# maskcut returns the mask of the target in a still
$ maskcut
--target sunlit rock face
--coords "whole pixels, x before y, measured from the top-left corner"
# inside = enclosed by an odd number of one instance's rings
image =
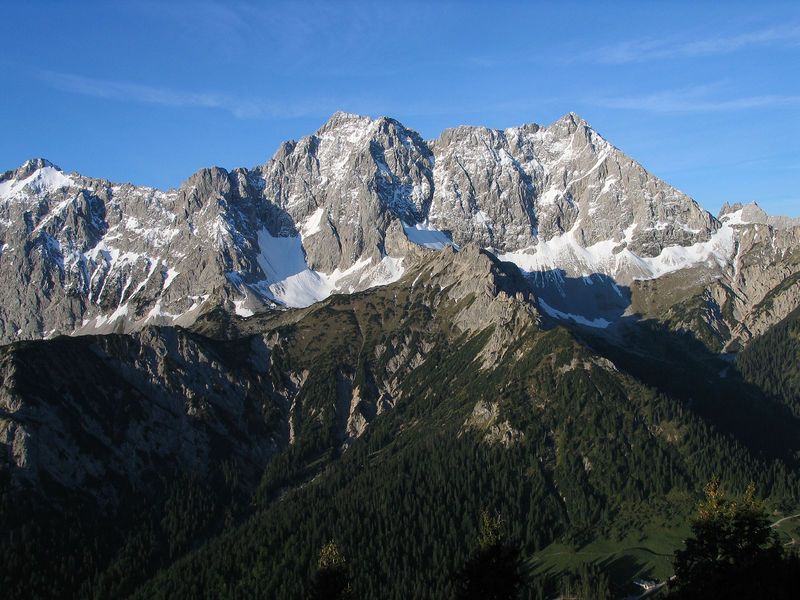
[[[313,135],[283,143],[271,159],[253,169],[202,169],[176,189],[163,191],[70,174],[39,158],[0,176],[0,342],[60,335],[134,331],[149,323],[187,325],[217,306],[245,317],[272,308],[308,306],[335,293],[351,293],[398,280],[429,252],[474,245],[518,266],[541,298],[543,310],[555,318],[579,318],[599,327],[632,312],[629,287],[644,289],[637,283],[690,272],[693,285],[723,278],[738,289],[736,316],[742,322],[766,293],[795,271],[782,257],[796,243],[796,223],[767,216],[756,207],[732,208],[718,221],[686,195],[653,176],[572,113],[546,127],[533,124],[501,130],[465,126],[445,131],[431,142],[389,117],[374,119],[338,112]],[[762,277],[739,262],[756,254],[777,267]],[[761,230],[775,232],[775,253],[759,246]],[[759,332],[772,316],[745,326]],[[789,299],[777,303],[781,315],[795,304]]]

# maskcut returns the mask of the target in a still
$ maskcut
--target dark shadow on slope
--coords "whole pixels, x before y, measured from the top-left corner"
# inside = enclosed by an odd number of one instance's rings
[[[796,463],[796,454],[800,449],[800,419],[795,418],[787,406],[754,385],[745,381],[727,358],[713,353],[691,334],[672,331],[654,319],[624,323],[613,336],[604,335],[602,330],[591,331],[586,327],[574,333],[594,351],[612,361],[617,368],[660,392],[680,400],[686,408],[723,433],[731,435],[748,447],[770,457],[779,458]]]
[[[636,577],[647,578],[652,578],[654,570],[653,566],[648,566],[642,561],[636,557],[625,553],[620,553],[600,561],[598,565],[602,570],[610,574],[613,580],[618,584],[632,580]]]
[[[613,278],[600,273],[584,277],[568,277],[564,270],[530,272],[525,278],[536,296],[543,316],[550,317],[542,324],[546,327],[564,326],[595,351],[612,361],[619,369],[660,392],[680,400],[687,409],[723,433],[733,436],[746,446],[767,456],[795,462],[800,451],[800,421],[782,399],[745,380],[728,357],[714,353],[690,331],[674,331],[656,319],[643,319],[640,314],[630,314],[631,288],[617,284]]]
[[[227,252],[222,257],[227,272],[241,272],[241,279],[236,274],[227,276],[231,283],[244,294],[243,284],[250,285],[260,283],[264,278],[283,279],[302,272],[307,268],[305,252],[298,234],[299,225],[288,212],[275,201],[265,197],[261,185],[262,181],[258,181],[250,174],[246,175],[247,184],[242,188],[239,178],[242,174],[236,170],[229,172],[219,169],[206,174],[204,169],[193,177],[210,178],[211,183],[207,183],[205,189],[222,183],[214,183],[218,179],[227,179],[228,190],[216,200],[223,220],[229,224],[229,230],[235,245],[242,249],[251,248],[253,252],[244,252],[239,266]],[[268,235],[260,236],[254,225],[264,226]]]
[[[528,283],[532,287],[544,315],[566,324],[582,325],[598,329],[605,329],[617,324],[638,320],[638,315],[625,315],[631,304],[631,291],[629,287],[618,284],[613,278],[605,274],[595,273],[582,277],[568,277],[565,271],[561,269],[523,273]]]

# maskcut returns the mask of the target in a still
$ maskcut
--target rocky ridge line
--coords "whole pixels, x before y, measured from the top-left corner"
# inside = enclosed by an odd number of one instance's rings
[[[64,173],[47,161],[33,160],[0,176],[0,341],[139,329],[146,324],[191,324],[203,313],[220,305],[244,317],[274,306],[306,306],[335,292],[349,293],[397,280],[430,250],[473,244],[515,264],[529,276],[557,319],[576,310],[568,303],[555,306],[565,296],[564,278],[590,282],[594,275],[623,286],[704,265],[714,280],[735,273],[736,234],[742,227],[727,227],[685,195],[648,173],[572,112],[548,127],[529,125],[501,130],[460,126],[429,142],[389,117],[374,119],[339,112],[314,134],[285,144],[261,167],[228,171],[215,167],[199,171],[175,190],[162,191]],[[610,322],[605,315],[585,319],[590,325]]]

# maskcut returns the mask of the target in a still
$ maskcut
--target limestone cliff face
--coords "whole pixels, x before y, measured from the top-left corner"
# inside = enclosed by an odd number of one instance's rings
[[[770,217],[752,203],[741,210],[742,225],[737,226],[737,249],[733,264],[733,271],[730,275],[730,288],[733,292],[730,299],[733,317],[732,340],[740,345],[765,332],[768,328],[784,318],[800,305],[800,288],[797,284],[800,276],[800,220]]]
[[[639,259],[658,256],[666,248],[706,242],[721,224],[686,196],[646,172],[641,166],[607,142],[573,113],[549,126],[527,125],[500,131],[468,126],[446,131],[437,140],[427,141],[395,120],[337,113],[313,135],[284,143],[266,164],[252,169],[202,169],[176,190],[162,191],[69,174],[38,158],[0,177],[0,342],[68,334],[136,330],[148,324],[187,324],[217,305],[245,316],[272,306],[306,306],[335,292],[353,292],[396,280],[420,258],[419,247],[474,244],[501,256],[515,255],[522,268],[561,269],[570,276],[601,272],[621,280],[654,276]]]
[[[283,144],[274,157],[258,170],[265,182],[263,199],[280,210],[288,217],[284,225],[290,229],[300,224],[307,261],[312,269],[324,272],[347,269],[364,257],[380,260],[386,231],[393,220],[420,221],[430,205],[433,190],[432,173],[433,154],[419,135],[389,118],[375,120],[338,112],[314,135]]]
[[[441,227],[452,230],[456,243],[470,242],[504,252],[514,252],[560,236],[571,231],[581,247],[589,247],[604,241],[612,241],[638,255],[654,257],[665,247],[675,245],[684,246],[707,240],[718,227],[716,220],[687,196],[648,173],[643,167],[610,144],[573,112],[548,127],[530,125],[499,131],[475,127],[462,127],[444,132],[433,144],[436,165],[434,172],[435,189],[430,218]]]

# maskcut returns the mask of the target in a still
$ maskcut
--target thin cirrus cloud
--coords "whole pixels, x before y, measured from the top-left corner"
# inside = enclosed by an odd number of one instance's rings
[[[772,94],[721,99],[713,97],[709,92],[713,91],[707,86],[692,88],[686,88],[636,96],[599,97],[592,100],[593,104],[609,108],[647,111],[657,113],[695,113],[744,110],[762,108],[791,108],[800,107],[800,96],[794,95],[778,95]]]
[[[215,92],[190,92],[129,82],[87,77],[73,74],[48,71],[41,71],[39,75],[46,85],[58,90],[98,98],[178,108],[202,108],[223,110],[240,119],[281,118],[291,118],[324,112],[324,105],[313,103],[296,103],[289,107],[259,100],[240,97],[235,95]]]
[[[786,26],[745,32],[736,35],[708,37],[710,38],[688,40],[643,38],[626,41],[594,49],[589,53],[576,58],[589,60],[596,63],[613,64],[638,63],[666,59],[693,58],[727,54],[748,48],[781,44],[791,46],[800,46],[800,25],[794,24]]]

